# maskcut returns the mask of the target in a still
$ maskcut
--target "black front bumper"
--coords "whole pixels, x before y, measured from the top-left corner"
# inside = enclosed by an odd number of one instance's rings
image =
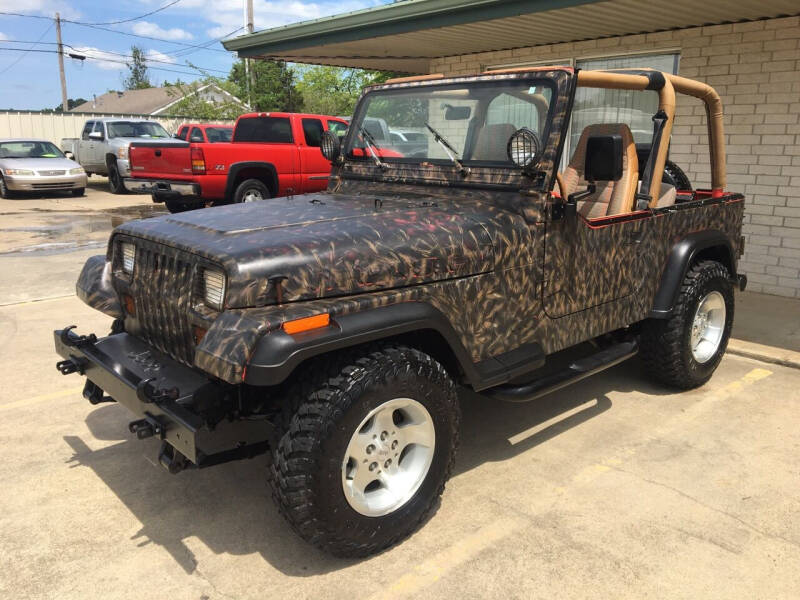
[[[67,328],[54,331],[55,351],[65,359],[56,366],[64,375],[77,372],[88,379],[84,394],[93,404],[101,400],[103,392],[135,414],[139,419],[131,423],[131,431],[142,437],[157,436],[194,464],[201,467],[259,454],[265,451],[274,432],[269,424],[262,420],[223,420],[211,426],[191,408],[198,398],[207,401],[210,396],[222,398],[232,390],[209,379],[205,374],[178,362],[161,353],[137,338],[126,333],[118,333],[98,340],[94,335],[80,337]],[[147,431],[148,436],[141,435],[141,431]]]

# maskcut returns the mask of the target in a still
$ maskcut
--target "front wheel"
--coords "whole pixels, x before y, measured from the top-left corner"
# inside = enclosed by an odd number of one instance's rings
[[[14,192],[8,189],[4,178],[0,174],[0,197],[7,199],[14,197]]]
[[[74,188],[76,189],[71,190],[72,195],[76,197],[80,197],[85,195],[85,188]]]
[[[271,198],[271,194],[267,186],[261,181],[257,179],[247,179],[237,186],[233,199],[234,203],[247,203],[261,200]]]
[[[124,194],[126,191],[116,163],[109,164],[108,172],[109,188],[112,194]]]
[[[734,318],[734,294],[729,273],[725,266],[715,261],[703,261],[691,267],[685,277],[671,317],[665,320],[650,319],[643,324],[640,354],[648,371],[653,378],[671,387],[682,389],[690,389],[704,384],[717,368],[727,347]]]
[[[460,415],[455,384],[440,363],[422,352],[403,346],[388,346],[331,368],[331,364],[308,370],[314,373],[334,374],[333,378],[318,375],[315,382],[299,381],[289,390],[287,399],[299,405],[276,449],[269,478],[275,500],[281,512],[301,537],[323,550],[337,556],[364,557],[394,545],[415,531],[429,514],[442,493],[453,466],[457,446]]]

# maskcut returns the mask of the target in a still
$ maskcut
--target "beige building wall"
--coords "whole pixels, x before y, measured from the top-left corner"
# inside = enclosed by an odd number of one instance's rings
[[[722,97],[725,113],[729,189],[746,194],[745,234],[748,244],[739,268],[749,276],[749,290],[800,298],[800,16],[760,21],[712,26],[442,58],[432,61],[430,72],[451,75],[475,73],[489,67],[535,63],[565,64],[575,59],[618,56],[627,54],[679,52],[679,74],[706,82],[715,87]],[[700,103],[689,97],[679,100],[671,147],[671,158],[687,172],[695,187],[706,187],[710,185],[704,109]]]
[[[182,123],[189,122],[186,118],[174,117],[153,117],[137,115],[120,115],[85,113],[70,113],[66,114],[16,111],[0,111],[0,138],[14,138],[25,137],[46,139],[59,145],[63,138],[76,138],[80,136],[84,125],[87,120],[98,118],[109,117],[122,119],[127,118],[140,118],[160,122],[169,133],[174,133]],[[233,124],[233,121],[215,120],[214,122]],[[207,122],[199,119],[190,122]]]

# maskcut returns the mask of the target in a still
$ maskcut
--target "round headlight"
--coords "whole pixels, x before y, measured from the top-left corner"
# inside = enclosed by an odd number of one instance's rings
[[[523,169],[529,169],[536,165],[540,158],[541,144],[538,135],[533,131],[527,128],[521,128],[514,133],[510,138],[507,147],[507,152],[509,160]]]
[[[334,133],[330,131],[325,131],[322,136],[321,141],[321,152],[325,158],[332,162],[336,160],[340,155],[340,138]]]

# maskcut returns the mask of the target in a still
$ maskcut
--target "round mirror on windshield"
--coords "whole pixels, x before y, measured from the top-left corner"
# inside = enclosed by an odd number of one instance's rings
[[[333,163],[339,157],[341,152],[340,139],[336,134],[330,131],[325,131],[321,138],[321,151],[324,157]]]
[[[540,158],[541,144],[538,135],[533,131],[527,128],[521,128],[512,134],[508,141],[507,150],[508,158],[516,165],[525,170],[529,169],[536,165]]]

